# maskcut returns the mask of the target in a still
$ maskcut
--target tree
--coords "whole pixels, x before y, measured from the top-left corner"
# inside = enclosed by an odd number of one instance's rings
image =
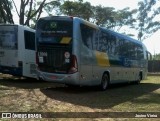
[[[93,7],[94,16],[93,17],[94,23],[95,23],[100,26],[110,27],[109,26],[111,27],[113,25],[114,21],[115,10],[114,12],[115,9],[111,7],[103,7],[100,5],[98,6]]]
[[[0,22],[3,23],[12,23],[13,24],[14,23],[11,11],[12,8],[11,1],[7,0],[0,0],[0,6],[1,4],[0,11]]]
[[[137,11],[135,10],[131,10],[130,12],[129,8],[126,8],[121,10],[115,11],[115,8],[111,7],[107,7],[97,6],[96,7],[95,6],[93,10],[94,12],[94,18],[96,22],[95,22],[97,25],[113,29],[119,31],[120,28],[124,26],[131,26],[132,28],[134,21],[135,23],[135,20],[132,15]]]
[[[47,12],[45,13],[48,13],[54,9],[54,7],[59,6],[60,4],[60,0],[54,0],[56,1],[50,0],[44,0],[37,2],[34,0],[21,0],[20,8],[19,12],[16,5],[14,1],[15,0],[12,0],[13,3],[16,9],[17,14],[19,17],[19,24],[24,25],[30,26],[30,21],[33,21],[34,22],[39,19],[43,11],[43,10]]]
[[[83,3],[83,1],[79,0],[81,1],[74,1],[76,2],[70,1],[65,1],[60,7],[61,13],[69,16],[76,16],[84,19],[89,21],[90,19],[93,15],[92,9],[91,9],[92,7],[90,3],[88,2]]]
[[[160,60],[160,52],[159,54],[155,54],[153,57],[153,60]]]
[[[129,8],[124,9],[119,11],[115,11],[115,8],[111,7],[102,7],[101,5],[97,6],[90,6],[92,5],[88,2],[84,2],[80,0],[78,1],[65,1],[60,7],[61,14],[71,16],[76,16],[84,19],[94,23],[100,26],[110,28],[115,29],[116,27],[120,29],[122,26],[127,25],[133,25],[133,21],[134,23],[135,21],[132,16],[132,15],[135,11],[136,10],[129,11]]]
[[[160,14],[160,7],[156,8],[155,7],[155,6],[157,2],[156,0],[146,0],[139,2],[138,5],[139,6],[137,19],[138,19],[137,23],[139,23],[137,27],[136,28],[139,32],[138,34],[138,38],[141,42],[142,41],[153,34],[155,32],[159,29],[160,29],[160,21],[156,20],[155,21],[156,16]]]
[[[129,26],[127,27],[133,28],[134,24],[136,21],[137,20],[133,18],[133,15],[138,11],[136,9],[130,10],[128,7],[121,10],[117,10],[119,11],[115,12],[114,17],[114,26],[112,27],[116,27],[118,31],[124,26]]]

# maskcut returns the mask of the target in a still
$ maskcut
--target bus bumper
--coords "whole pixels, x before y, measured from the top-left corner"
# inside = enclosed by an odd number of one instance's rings
[[[38,80],[42,80],[52,82],[58,83],[67,84],[79,85],[79,73],[78,72],[73,74],[60,74],[50,73],[38,71],[37,74],[37,76]]]

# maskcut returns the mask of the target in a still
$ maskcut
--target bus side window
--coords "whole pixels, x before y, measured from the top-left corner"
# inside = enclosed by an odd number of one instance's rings
[[[119,55],[120,54],[119,51],[119,40],[117,36],[116,35],[115,44],[115,48],[114,55]]]
[[[26,31],[25,29],[24,33],[25,45],[25,49],[34,50],[35,50],[35,33],[34,32]]]
[[[105,32],[101,31],[99,35],[99,45],[98,50],[102,52],[108,52],[109,50],[110,45],[109,44],[110,38],[110,34]]]
[[[94,32],[94,29],[86,25],[82,24],[80,25],[81,31],[82,40],[84,44],[84,45],[90,49],[92,49],[92,44],[95,30]]]
[[[144,59],[143,50],[142,46],[140,45],[138,45],[137,48],[137,58],[140,59]]]
[[[110,54],[115,55],[116,42],[116,36],[115,35],[111,35],[110,44],[111,42],[110,49]]]
[[[93,50],[99,50],[99,34],[100,32],[99,31],[95,31],[94,35],[93,44]]]
[[[128,57],[133,60],[137,59],[136,45],[133,43],[128,43]]]

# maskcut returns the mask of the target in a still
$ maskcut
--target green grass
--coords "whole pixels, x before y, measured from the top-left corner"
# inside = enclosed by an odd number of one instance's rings
[[[11,112],[9,111],[16,112],[160,112],[160,76],[150,76],[145,80],[142,81],[140,85],[129,84],[119,85],[115,85],[111,86],[107,91],[102,92],[98,90],[94,87],[69,88],[65,86],[51,83],[43,82],[31,79],[18,78],[11,76],[7,76],[1,75],[0,84],[0,112]],[[91,119],[94,120],[101,120],[99,119]],[[100,119],[103,120],[105,119]],[[113,119],[116,120],[118,119]]]

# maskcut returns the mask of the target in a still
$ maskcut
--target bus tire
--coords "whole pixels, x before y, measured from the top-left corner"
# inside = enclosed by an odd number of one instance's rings
[[[103,74],[100,86],[100,88],[103,92],[104,91],[108,88],[109,84],[109,78],[108,74]]]

